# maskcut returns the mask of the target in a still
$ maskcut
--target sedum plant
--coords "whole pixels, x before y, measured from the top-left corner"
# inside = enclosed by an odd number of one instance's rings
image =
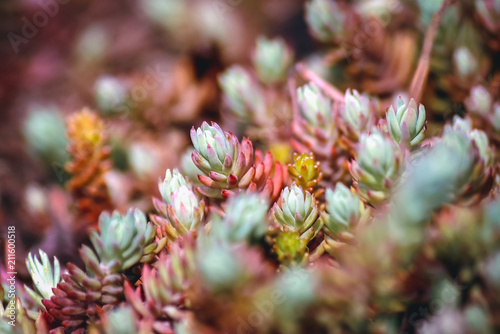
[[[97,226],[99,217],[102,211],[108,210],[112,210],[112,204],[106,181],[104,175],[111,167],[109,159],[110,150],[107,144],[107,135],[105,129],[105,123],[90,109],[85,108],[80,111],[72,115],[67,121],[66,132],[68,139],[68,151],[72,159],[67,163],[65,167],[71,177],[66,186],[74,198],[76,209],[80,212],[79,219],[93,227]]]
[[[337,235],[354,227],[366,216],[367,211],[364,204],[357,195],[353,189],[350,189],[341,183],[338,183],[334,189],[335,190],[328,189],[326,193],[327,208],[327,212],[322,212],[321,216],[327,229],[335,235]]]
[[[336,180],[341,179],[345,180],[348,173],[346,166],[348,155],[342,149],[339,144],[340,136],[336,120],[341,108],[342,103],[338,101],[332,101],[315,83],[310,83],[297,89],[297,105],[298,111],[294,117],[292,128],[293,133],[292,146],[295,151],[308,154],[313,153],[316,159],[320,162],[325,179],[331,179]]]
[[[424,106],[421,104],[417,107],[415,100],[411,99],[409,103],[405,104],[404,100],[399,96],[397,104],[397,109],[395,112],[393,107],[391,106],[387,112],[387,120],[390,136],[395,142],[399,144],[401,143],[407,145],[412,148],[421,143],[425,139],[426,121],[426,114]]]
[[[318,187],[320,182],[323,177],[323,173],[321,170],[321,163],[315,160],[314,154],[308,154],[303,153],[301,154],[293,153],[293,163],[288,165],[288,171],[292,179],[296,184],[300,186],[308,192],[315,195],[315,197],[321,196],[324,191],[323,189]],[[315,190],[313,189],[318,188]]]
[[[274,204],[273,208],[271,210],[271,214],[274,220],[281,225],[284,230],[289,230],[303,234],[308,231],[314,235],[314,229],[312,228],[318,216],[318,210],[316,206],[314,198],[309,192],[305,191],[299,186],[292,184],[292,186],[284,189],[278,202]]]
[[[347,89],[345,93],[345,102],[343,106],[340,110],[340,115],[343,122],[339,123],[343,128],[344,133],[355,141],[359,138],[360,134],[368,130],[376,124],[374,124],[375,118],[376,102],[365,94],[362,95],[356,90]]]
[[[468,48],[463,46],[456,49],[453,55],[454,64],[459,75],[463,78],[469,78],[478,71],[478,66],[477,61],[474,56]]]
[[[174,192],[175,192],[182,186],[190,187],[190,182],[180,173],[178,169],[173,170],[167,169],[164,180],[162,181],[160,180],[158,185],[160,193],[163,199],[166,204],[172,204],[172,196]]]
[[[484,87],[479,85],[472,88],[469,97],[465,100],[465,104],[467,108],[471,113],[484,114],[489,113],[492,105],[492,98],[488,90]]]
[[[368,203],[375,206],[380,205],[389,198],[393,186],[400,174],[402,169],[402,155],[395,143],[384,135],[378,129],[372,129],[370,132],[362,134],[359,141],[359,147],[354,160],[349,164],[349,168],[354,181],[354,186],[359,195]]]
[[[53,268],[46,253],[39,249],[40,260],[35,254],[34,258],[30,252],[26,261],[26,266],[33,282],[34,290],[26,286],[25,287],[27,294],[41,306],[43,306],[41,300],[44,299],[49,299],[53,294],[52,288],[53,290],[61,280],[61,271],[58,259],[54,256],[53,264]]]
[[[337,183],[334,190],[327,189],[326,194],[326,211],[322,211],[320,215],[322,223],[324,224],[325,239],[322,243],[321,249],[316,252],[316,257],[323,249],[334,257],[337,253],[339,248],[355,243],[355,238],[354,233],[358,225],[363,225],[367,220],[369,212],[352,187],[351,190],[341,183]]]
[[[259,150],[254,151],[252,142],[245,137],[241,143],[234,134],[222,130],[218,124],[209,125],[205,121],[199,129],[191,128],[191,139],[195,150],[192,155],[193,161],[202,173],[197,176],[205,187],[197,187],[198,192],[208,197],[228,197],[232,194],[244,189],[261,192],[270,199],[276,198],[284,179],[283,169],[280,163],[273,164],[272,154],[267,153],[264,158]]]
[[[261,36],[257,41],[256,47],[252,57],[253,63],[257,73],[259,80],[265,84],[274,84],[284,82],[287,78],[288,72],[293,62],[293,52],[282,39],[278,38],[271,40]]]
[[[318,128],[322,130],[325,137],[331,134],[334,126],[334,121],[332,116],[333,108],[332,103],[320,90],[320,88],[313,84],[308,84],[297,89],[297,97],[299,108],[301,115],[306,121],[311,128]]]
[[[125,84],[119,79],[108,75],[104,75],[97,79],[94,85],[94,89],[95,99],[97,104],[104,114],[110,114],[120,112],[123,107],[127,102],[129,92],[128,92]]]
[[[117,333],[129,334],[133,334],[138,332],[137,320],[132,311],[131,307],[125,306],[116,309],[110,312],[104,320],[104,328],[106,334]]]
[[[64,120],[57,111],[49,108],[32,107],[28,116],[24,122],[23,127],[23,134],[31,153],[40,158],[43,162],[52,167],[58,166],[54,164],[62,165],[67,161],[67,156],[65,148],[67,144],[67,140],[64,134]]]
[[[109,310],[123,298],[123,277],[121,273],[139,263],[151,261],[155,253],[159,252],[164,242],[155,242],[155,231],[151,223],[147,222],[144,214],[137,209],[129,211],[125,216],[115,212],[111,215],[103,213],[99,220],[99,232],[93,231],[90,238],[95,250],[84,245],[80,250],[80,255],[86,267],[86,272],[71,263],[67,263],[67,273],[62,274],[63,282],[58,283],[51,298],[41,300],[46,310],[45,315],[50,325],[65,330],[72,330],[83,333],[87,323],[95,323],[100,321],[98,312],[102,309]]]
[[[171,245],[169,256],[161,256],[154,269],[146,265],[142,268],[142,294],[140,288],[134,289],[127,281],[125,284],[125,296],[132,306],[134,312],[139,320],[139,327],[146,332],[153,332],[166,333],[172,330],[174,323],[180,321],[184,315],[183,308],[190,306],[190,302],[187,296],[187,292],[196,271],[195,261],[196,247],[195,241],[192,235],[188,235],[180,238]]]
[[[251,244],[254,241],[258,241],[264,236],[268,224],[266,216],[268,212],[269,204],[267,200],[256,194],[250,193],[243,193],[228,199],[224,216],[220,222],[214,222],[213,233],[217,235],[223,240],[230,242],[241,242],[246,241]]]
[[[235,65],[224,72],[219,78],[219,83],[224,94],[224,102],[229,109],[239,117],[245,120],[249,120],[264,115],[266,106],[263,94],[251,74],[241,66]]]
[[[307,3],[306,8],[306,20],[313,36],[322,41],[332,41],[341,40],[345,32],[344,29],[344,22],[346,19],[345,13],[341,10],[340,6],[337,2],[328,0],[314,0]]]
[[[231,119],[237,122],[239,129],[251,134],[253,138],[272,143],[270,150],[276,152],[275,146],[279,148],[287,144],[289,136],[287,129],[290,123],[292,114],[292,99],[289,92],[289,84],[288,75],[293,66],[294,52],[281,38],[269,39],[260,35],[256,41],[254,49],[250,56],[252,61],[250,66],[233,65],[224,71],[218,78],[219,86],[222,92],[222,100],[226,110],[231,111],[232,115]]]
[[[285,188],[282,192],[279,201],[271,208],[270,213],[274,226],[269,230],[268,237],[269,242],[273,245],[273,251],[280,262],[286,265],[293,265],[304,264],[307,260],[308,255],[307,244],[317,235],[321,228],[321,223],[318,219],[319,211],[314,196],[302,188],[294,183],[289,187]]]
[[[200,224],[203,220],[205,212],[205,202],[198,198],[189,179],[185,178],[177,169],[172,170],[166,170],[165,179],[159,182],[158,186],[164,202],[157,199],[154,200],[154,205],[160,216],[152,214],[151,218],[157,227],[157,235],[164,238],[174,241],[179,237],[197,229]]]
[[[146,216],[138,209],[132,210],[131,208],[125,215],[121,215],[117,210],[110,215],[106,212],[102,214],[99,220],[99,228],[100,232],[92,231],[90,237],[95,253],[88,248],[83,248],[88,257],[98,257],[102,263],[111,263],[117,260],[120,264],[120,272],[139,262],[149,262],[158,251],[158,247],[162,244],[155,241],[155,233],[153,225],[147,221]]]
[[[32,307],[19,297],[17,307],[19,323],[27,333],[46,330],[52,333],[116,332],[163,333],[233,333],[243,328],[258,333],[298,333],[343,328],[350,333],[378,333],[405,326],[400,314],[432,300],[452,275],[469,288],[459,292],[466,298],[454,298],[455,315],[464,315],[463,325],[475,332],[478,318],[492,328],[491,313],[496,309],[498,286],[497,272],[500,235],[499,206],[493,185],[497,162],[491,132],[479,130],[477,118],[456,118],[445,126],[441,135],[429,138],[429,145],[419,147],[425,128],[425,111],[417,109],[414,99],[407,106],[400,101],[398,111],[389,110],[386,128],[364,94],[347,91],[342,102],[329,99],[322,87],[306,86],[299,91],[295,129],[296,146],[307,152],[294,154],[288,168],[290,183],[285,169],[268,154],[263,156],[248,137],[241,140],[215,123],[191,130],[193,148],[191,158],[201,185],[197,186],[177,169],[169,169],[158,183],[160,198],[152,201],[157,212],[150,215],[151,223],[139,209],[101,214],[97,228],[88,234],[92,247],[83,245],[79,253],[85,269],[70,262],[59,278],[59,263],[54,259],[54,270],[45,253],[40,252],[40,259],[29,254],[27,264],[34,283],[32,288],[26,288],[27,294],[42,305]],[[448,328],[446,317],[440,314],[436,319],[430,317],[426,326],[438,331]],[[340,179],[332,170],[340,161],[348,166],[352,179]],[[484,310],[475,310],[468,300],[482,295]],[[252,319],[263,312],[270,315],[256,326]],[[6,305],[2,304],[0,326],[6,326]],[[408,296],[425,293],[417,302]],[[373,126],[377,120],[389,133]]]

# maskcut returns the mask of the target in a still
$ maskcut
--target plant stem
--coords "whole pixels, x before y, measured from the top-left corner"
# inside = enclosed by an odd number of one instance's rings
[[[319,76],[311,70],[303,63],[299,63],[296,65],[296,69],[300,75],[304,77],[304,78],[313,82],[334,100],[340,102],[344,102],[344,95],[336,88],[324,80]]]
[[[443,17],[449,7],[454,4],[457,0],[445,0],[442,4],[440,9],[435,13],[428,29],[426,33],[421,54],[419,60],[418,65],[409,88],[409,95],[418,103],[420,102],[422,95],[424,86],[428,76],[430,63],[430,58],[436,34]]]

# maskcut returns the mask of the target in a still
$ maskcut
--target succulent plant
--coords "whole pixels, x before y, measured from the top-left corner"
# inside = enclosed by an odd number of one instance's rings
[[[22,302],[20,298],[16,297],[10,301],[5,307],[1,302],[0,305],[0,332],[3,334],[35,334],[45,329],[40,320],[38,323],[29,318],[28,313],[24,307]]]
[[[359,140],[359,146],[353,161],[349,165],[349,169],[354,180],[354,186],[359,195],[366,201],[372,205],[376,206],[384,202],[390,195],[391,189],[401,172],[402,166],[402,156],[397,146],[390,139],[386,137],[377,129],[373,129],[368,133],[362,134]]]
[[[270,215],[272,223],[268,230],[266,238],[267,243],[271,245],[271,250],[281,264],[286,266],[303,265],[307,260],[309,253],[307,247],[308,243],[315,238],[321,229],[323,223],[318,219],[319,210],[314,196],[303,188],[293,183],[290,187],[286,187],[282,192],[280,198],[270,210]]]
[[[294,182],[310,193],[317,197],[321,196],[324,190],[320,189],[314,190],[319,184],[323,177],[323,174],[321,170],[321,163],[316,161],[313,153],[307,154],[303,153],[301,154],[293,153],[293,163],[289,164],[288,167],[289,174]]]
[[[153,225],[147,221],[146,216],[138,209],[130,209],[127,214],[123,215],[116,211],[109,215],[106,211],[102,214],[99,220],[99,233],[93,230],[90,235],[90,239],[98,257],[101,263],[111,263],[115,261],[119,262],[119,271],[125,270],[139,262],[150,262],[165,242],[155,243],[155,230]],[[84,248],[88,256],[92,256],[89,248]]]
[[[301,238],[300,232],[288,230],[286,230],[279,234],[278,234],[274,241],[273,247],[273,251],[276,255],[278,261],[283,265],[287,267],[301,266],[305,265],[308,259],[309,254],[307,250],[308,239],[304,238]]]
[[[490,112],[492,105],[492,98],[490,94],[487,89],[483,86],[478,86],[472,87],[469,97],[464,101],[468,111],[472,113],[483,114],[487,114]]]
[[[366,218],[367,211],[364,204],[352,188],[351,190],[341,183],[337,183],[334,190],[328,189],[326,191],[326,206],[327,212],[322,212],[321,215],[325,227],[332,233],[337,236],[342,232],[350,230],[363,220],[362,219]]]
[[[224,218],[217,224],[213,223],[212,233],[216,233],[221,239],[232,243],[246,241],[250,243],[253,241],[257,241],[264,236],[267,226],[267,216],[269,205],[268,201],[257,194],[247,193],[242,193],[229,199],[227,203]]]
[[[67,273],[63,274],[64,282],[59,283],[53,290],[54,294],[50,299],[43,299],[42,302],[47,311],[46,315],[50,323],[58,324],[64,328],[71,329],[78,333],[83,333],[87,322],[93,323],[98,321],[98,313],[102,309],[108,309],[113,305],[119,302],[123,293],[123,278],[119,273],[120,265],[117,260],[109,266],[101,266],[97,258],[93,258],[86,257],[90,254],[94,254],[90,251],[81,251],[82,258],[91,271],[87,274],[72,263],[67,263]]]
[[[198,264],[200,272],[209,289],[216,292],[220,292],[231,289],[238,285],[240,280],[244,274],[244,266],[227,246],[221,246],[203,247],[203,258],[198,257]]]
[[[465,203],[470,203],[479,201],[490,191],[493,180],[492,175],[492,152],[486,135],[482,132],[478,130],[467,131],[467,126],[458,126],[454,123],[461,122],[455,116],[453,129],[450,125],[446,125],[442,140],[447,148],[455,154],[459,163],[456,167],[459,177],[457,185],[456,199]]]
[[[60,115],[56,109],[48,108],[32,108],[23,125],[23,133],[30,151],[36,156],[49,165],[56,163],[63,165],[67,160],[67,155],[66,150],[67,140],[64,134],[64,120]]]
[[[96,114],[88,109],[84,109],[79,112],[72,115],[67,122],[67,136],[69,141],[68,150],[72,160],[66,164],[66,169],[72,177],[66,185],[67,189],[71,192],[76,202],[76,206],[86,224],[90,224],[93,228],[97,225],[100,214],[104,211],[112,209],[112,204],[107,185],[104,176],[105,172],[109,170],[111,166],[109,159],[110,150],[106,143],[107,137],[105,131],[105,124]]]
[[[334,120],[335,116],[334,104],[320,91],[319,87],[311,83],[297,89],[297,102],[300,114],[295,116],[292,129],[297,140],[292,142],[293,147],[299,152],[306,153],[311,150],[317,156],[325,157],[330,156],[338,136]]]
[[[95,96],[96,101],[100,109],[106,113],[111,113],[121,111],[120,108],[125,104],[128,97],[128,93],[126,88],[123,82],[116,78],[111,76],[100,76],[96,81],[94,86]]]
[[[312,0],[306,4],[306,20],[313,36],[319,40],[324,42],[341,40],[345,32],[344,29],[344,22],[346,19],[344,12],[340,8],[337,2],[329,0]]]
[[[196,230],[203,220],[205,208],[205,202],[199,199],[194,191],[190,180],[186,178],[175,168],[173,171],[167,170],[163,181],[159,180],[159,189],[164,202],[154,199],[154,203],[156,210],[163,216],[151,215],[151,219],[157,225],[157,235],[175,241],[180,236],[186,235],[190,231]]]
[[[361,133],[364,132],[374,126],[375,116],[374,112],[376,103],[367,96],[366,94],[362,95],[356,90],[347,89],[345,93],[345,103],[340,110],[340,115],[343,121],[340,124],[342,125],[344,133],[356,141]]]
[[[104,328],[106,334],[119,333],[127,334],[131,334],[138,333],[138,330],[136,321],[137,321],[132,309],[128,306],[124,306],[113,310],[106,315]],[[143,330],[143,328],[140,329]]]
[[[196,228],[203,218],[203,209],[195,193],[187,186],[182,186],[172,193],[172,203],[169,209],[169,217],[171,221],[175,221],[178,226],[178,222],[188,230]]]
[[[142,212],[136,209],[130,211],[124,216],[115,211],[111,216],[104,212],[99,219],[99,233],[93,231],[90,237],[95,251],[84,245],[80,251],[80,255],[87,269],[87,273],[71,263],[67,264],[67,273],[62,274],[64,281],[59,283],[53,290],[54,295],[47,299],[42,300],[51,323],[56,323],[65,328],[73,328],[77,331],[83,331],[87,322],[93,323],[99,321],[98,314],[101,309],[108,309],[119,302],[123,297],[123,277],[120,273],[141,262],[150,261],[166,242],[164,241],[156,243],[154,239],[155,231]]]
[[[469,49],[463,46],[456,49],[453,55],[454,64],[457,71],[460,77],[464,78],[468,78],[476,73],[478,69],[478,64],[476,59]]]
[[[174,170],[166,169],[165,177],[163,181],[159,180],[159,190],[163,199],[166,204],[172,204],[171,196],[175,192],[182,186],[190,187],[189,181],[180,173],[178,169],[172,169]]]
[[[292,146],[295,151],[308,154],[312,152],[317,160],[321,162],[322,170],[326,179],[331,179],[335,180],[344,179],[347,174],[346,162],[348,155],[344,154],[338,144],[339,135],[337,126],[335,121],[341,107],[340,101],[332,101],[323,94],[317,85],[311,83],[297,89],[297,102],[299,111],[294,117],[292,124],[292,129],[294,136],[292,142]]]
[[[221,188],[227,188],[236,187],[246,174],[252,168],[253,148],[251,141],[244,139],[241,145],[238,140],[233,134],[223,131],[218,124],[214,123],[210,126],[205,121],[200,129],[191,128],[191,138],[195,150],[192,155],[193,161],[204,175],[199,175],[200,181]]]
[[[484,163],[484,167],[487,168],[491,166],[493,161],[493,156],[494,154],[492,149],[489,145],[488,137],[485,132],[477,129],[473,129],[475,130],[470,131],[469,135],[472,140],[475,144],[479,151],[480,160]]]
[[[233,293],[234,294],[239,294],[245,285],[256,281],[254,279],[262,275],[267,276],[270,269],[269,265],[264,259],[260,250],[254,247],[250,247],[244,243],[231,243],[224,240],[220,239],[218,234],[211,233],[200,233],[197,244],[196,265],[200,275],[199,279],[194,282],[198,287],[203,289],[205,293],[214,294],[215,296]],[[202,300],[208,296],[196,296],[201,297]]]
[[[151,218],[157,227],[157,235],[174,241],[180,236],[186,235],[189,232],[197,229],[204,219],[205,209],[205,204],[204,200],[199,200],[190,183],[177,171],[170,173],[167,169],[165,180],[159,183],[160,191],[165,201],[163,202],[154,198],[154,204],[156,209],[162,216],[151,215]]]
[[[134,290],[128,282],[125,283],[125,296],[132,306],[134,311],[139,319],[140,325],[138,326],[147,332],[167,333],[172,330],[174,322],[180,321],[184,313],[183,309],[190,307],[189,299],[186,296],[190,283],[193,279],[196,271],[196,263],[195,259],[196,249],[196,241],[192,235],[188,235],[180,238],[170,246],[168,257],[163,255],[156,264],[156,268],[151,268],[145,265],[142,270],[142,287]]]
[[[126,153],[128,166],[134,173],[139,179],[146,180],[156,174],[156,168],[159,162],[158,158],[155,153],[150,150],[148,145],[137,143],[133,143],[128,149]]]
[[[321,92],[319,87],[312,83],[311,83],[297,89],[297,98],[301,116],[306,120],[308,125],[313,128],[318,128],[324,130],[326,135],[328,135],[334,125],[333,109],[332,102]]]
[[[293,62],[293,52],[282,39],[278,38],[270,40],[264,37],[258,37],[257,44],[252,59],[255,68],[260,81],[266,84],[273,84],[285,82],[286,80],[288,72]]]
[[[328,252],[332,257],[337,257],[339,249],[348,245],[355,244],[355,231],[358,226],[364,224],[368,217],[368,211],[363,203],[353,189],[350,189],[341,183],[337,183],[334,190],[326,189],[326,210],[320,213],[320,219],[323,225],[323,229],[325,236],[320,246],[315,251],[313,257],[316,258],[324,251]]]
[[[41,306],[43,306],[41,299],[49,299],[53,294],[52,289],[56,287],[61,280],[61,276],[60,267],[58,259],[54,256],[53,264],[54,268],[53,269],[46,253],[39,249],[40,261],[36,256],[32,256],[30,251],[26,260],[26,266],[33,282],[34,290],[26,286],[24,286],[29,296]]]
[[[264,115],[266,106],[264,96],[257,83],[248,71],[242,67],[236,65],[226,70],[219,78],[219,84],[223,92],[223,99],[228,108],[239,117],[244,120],[251,120]]]
[[[242,189],[261,192],[272,199],[277,197],[285,176],[281,165],[277,162],[273,165],[272,155],[268,152],[264,158],[258,149],[254,154],[252,142],[248,139],[244,138],[241,145],[236,136],[231,133],[223,131],[218,124],[214,123],[210,126],[205,121],[199,129],[191,128],[191,138],[195,150],[192,155],[193,161],[202,173],[198,175],[199,180],[206,186],[196,188],[200,193],[209,197],[227,197]]]
[[[317,209],[314,197],[308,192],[303,190],[303,188],[293,183],[291,187],[287,187],[282,191],[280,199],[271,209],[271,214],[275,221],[281,225],[284,230],[289,230],[301,233],[301,235],[307,231],[313,234],[318,232],[311,228],[315,223],[318,216],[318,209]]]
[[[421,103],[418,107],[414,99],[413,99],[406,105],[403,99],[400,97],[397,104],[397,111],[395,112],[392,105],[387,112],[387,121],[389,129],[389,132],[394,141],[399,144],[403,143],[413,148],[422,142],[424,139],[426,127],[426,114],[424,106]]]

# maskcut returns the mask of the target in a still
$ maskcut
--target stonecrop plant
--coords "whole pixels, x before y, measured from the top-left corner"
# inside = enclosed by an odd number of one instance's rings
[[[147,192],[146,204],[137,200],[128,208],[117,204],[112,182],[127,182],[106,177],[112,155],[106,125],[114,121],[88,109],[73,114],[67,122],[70,179],[66,186],[73,199],[72,214],[89,226],[87,239],[79,248],[79,260],[66,263],[48,256],[43,249],[32,249],[25,262],[32,281],[17,287],[17,326],[11,327],[5,309],[7,284],[2,273],[0,320],[0,333],[101,334],[129,333],[184,334],[252,333],[287,334],[312,333],[430,333],[477,334],[500,333],[500,93],[498,83],[500,47],[500,0],[399,1],[388,10],[388,2],[372,1],[308,0],[305,5],[305,18],[311,35],[326,47],[322,62],[346,82],[319,76],[306,60],[295,62],[293,49],[282,39],[258,38],[249,65],[233,65],[218,75],[224,117],[180,126],[192,142],[180,165],[161,171],[157,189],[134,187],[134,193]],[[448,30],[466,23],[470,29],[451,39]],[[464,34],[484,33],[483,45]],[[360,45],[359,28],[363,29],[367,44]],[[487,76],[475,71],[484,62]],[[367,27],[377,27],[377,34],[370,35]],[[420,16],[419,25],[410,21]]]

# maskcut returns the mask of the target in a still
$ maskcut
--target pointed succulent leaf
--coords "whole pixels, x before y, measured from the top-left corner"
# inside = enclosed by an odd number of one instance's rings
[[[26,260],[26,265],[34,284],[34,290],[26,287],[28,294],[42,307],[41,299],[49,299],[53,294],[52,288],[53,290],[61,280],[60,265],[58,259],[54,256],[53,265],[53,269],[46,253],[39,249],[40,261],[37,256],[32,256],[30,251]]]

